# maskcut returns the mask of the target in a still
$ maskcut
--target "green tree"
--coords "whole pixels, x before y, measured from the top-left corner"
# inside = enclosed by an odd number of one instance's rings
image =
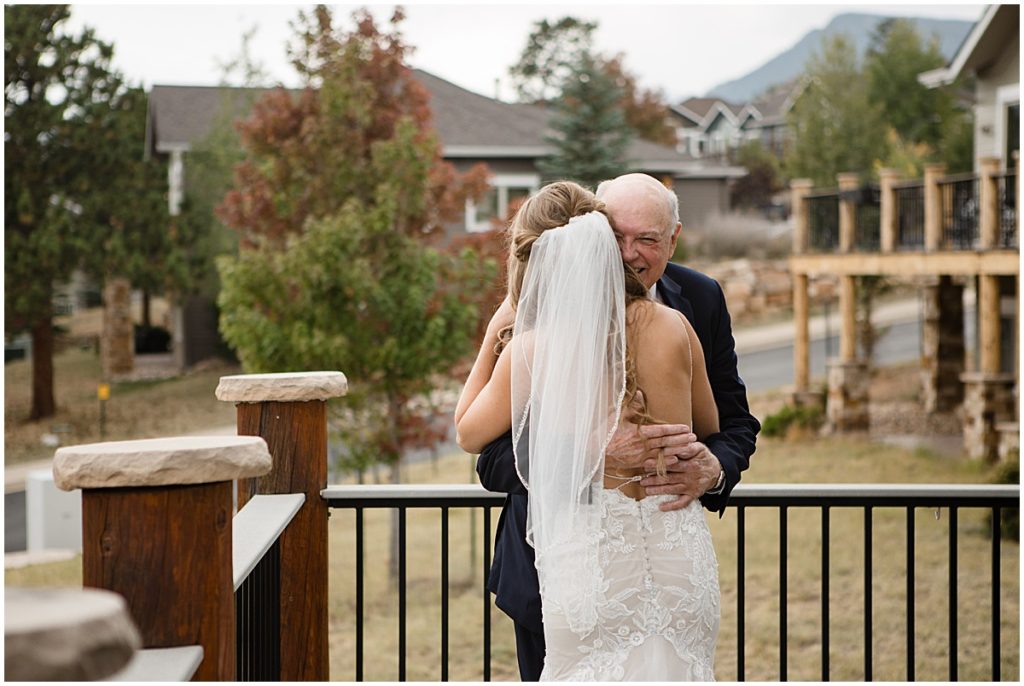
[[[222,220],[241,233],[239,257],[221,257],[221,331],[248,371],[340,369],[351,377],[350,394],[342,403],[352,419],[343,434],[354,468],[380,461],[393,465],[392,478],[398,480],[398,464],[405,447],[423,441],[422,424],[412,401],[469,352],[477,316],[474,294],[493,271],[493,265],[465,255],[454,256],[431,248],[426,242],[463,207],[467,195],[479,195],[487,180],[483,168],[461,176],[441,159],[440,146],[430,125],[426,91],[411,77],[398,29],[401,13],[394,14],[391,31],[381,32],[366,11],[356,12],[353,32],[335,30],[329,9],[319,5],[311,15],[301,14],[294,62],[309,85],[298,96],[279,89],[261,98],[240,128],[246,158],[236,168],[234,185],[218,211]]]
[[[538,167],[547,180],[570,179],[593,188],[602,180],[618,176],[626,171],[625,156],[632,134],[619,103],[620,91],[612,79],[600,69],[592,55],[584,54],[575,68],[566,78],[550,125],[555,133],[545,138],[557,148],[552,156],[538,161]]]
[[[747,175],[737,180],[731,190],[731,203],[733,207],[754,208],[763,206],[770,202],[773,195],[783,189],[781,166],[776,156],[763,147],[760,141],[748,141],[737,151],[736,164],[746,169]]]
[[[885,166],[904,166],[908,156],[924,157],[924,161],[945,161],[950,171],[966,171],[972,168],[973,131],[970,113],[958,105],[953,89],[927,88],[918,81],[918,76],[923,72],[943,66],[945,62],[936,37],[925,43],[911,22],[904,19],[888,19],[879,24],[866,55],[865,66],[871,100],[881,106],[885,122],[895,130],[895,136],[890,135],[893,158],[885,160]]]
[[[76,217],[84,198],[100,180],[93,174],[93,158],[82,151],[86,143],[93,143],[92,152],[102,148],[95,113],[116,98],[122,83],[109,67],[113,47],[97,39],[93,31],[86,28],[78,37],[67,34],[62,26],[71,14],[67,5],[9,5],[4,7],[5,81],[5,327],[8,334],[29,331],[32,338],[33,385],[30,421],[52,416],[56,409],[53,382],[54,331],[52,302],[54,283],[68,277],[91,238]]]
[[[871,100],[868,79],[858,65],[855,48],[847,37],[841,34],[825,40],[820,51],[815,53],[809,61],[806,75],[809,83],[786,118],[793,140],[783,160],[789,178],[810,178],[818,186],[835,186],[837,173],[858,172],[867,176],[873,169],[875,160],[884,158],[886,153],[886,129],[880,105]]]

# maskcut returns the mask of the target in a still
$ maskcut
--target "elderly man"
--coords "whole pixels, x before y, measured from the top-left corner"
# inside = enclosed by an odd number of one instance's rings
[[[661,506],[666,509],[682,508],[698,497],[705,508],[723,514],[730,493],[748,464],[760,425],[749,412],[744,385],[738,374],[730,319],[721,288],[714,280],[695,271],[670,263],[681,228],[677,197],[654,178],[643,174],[628,174],[600,184],[596,194],[605,203],[625,262],[635,268],[654,299],[682,313],[690,322],[700,340],[722,430],[700,442],[687,426],[620,424],[605,453],[608,466],[631,467],[642,465],[651,475],[643,480],[647,495],[674,494],[679,498]],[[525,540],[528,494],[516,474],[510,433],[488,445],[478,458],[477,469],[481,483],[487,490],[509,493],[498,524],[494,559],[488,583],[489,590],[496,594],[496,604],[514,620],[518,659],[522,680],[537,681],[542,671],[545,651],[539,590],[533,552]],[[654,476],[656,455],[664,449],[668,471],[665,477]]]

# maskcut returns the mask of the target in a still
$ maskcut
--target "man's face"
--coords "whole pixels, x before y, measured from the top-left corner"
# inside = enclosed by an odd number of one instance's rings
[[[649,289],[660,279],[670,258],[673,254],[681,227],[679,223],[673,225],[661,200],[646,193],[622,194],[616,193],[605,200],[608,211],[624,262],[636,269],[642,282]]]

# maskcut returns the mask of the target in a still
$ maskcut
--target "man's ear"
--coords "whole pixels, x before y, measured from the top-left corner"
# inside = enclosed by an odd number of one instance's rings
[[[676,223],[671,239],[671,244],[674,251],[677,240],[681,232],[682,225],[681,222],[676,222]]]

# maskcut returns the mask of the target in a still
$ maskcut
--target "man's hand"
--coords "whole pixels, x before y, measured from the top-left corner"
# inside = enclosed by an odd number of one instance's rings
[[[677,424],[651,425],[637,425],[621,420],[605,451],[606,466],[615,469],[630,469],[644,466],[648,471],[655,472],[654,466],[660,452],[664,451],[666,463],[674,463],[680,455],[689,455],[696,437],[687,425]]]
[[[673,457],[666,456],[667,475],[663,477],[655,475],[646,477],[639,483],[645,487],[647,496],[666,494],[678,495],[678,499],[660,504],[661,511],[669,511],[683,508],[715,486],[722,468],[719,461],[704,444],[696,440],[696,435],[689,433],[690,438],[682,449],[673,452]],[[650,473],[656,470],[656,459],[648,459],[643,465],[645,471]]]

